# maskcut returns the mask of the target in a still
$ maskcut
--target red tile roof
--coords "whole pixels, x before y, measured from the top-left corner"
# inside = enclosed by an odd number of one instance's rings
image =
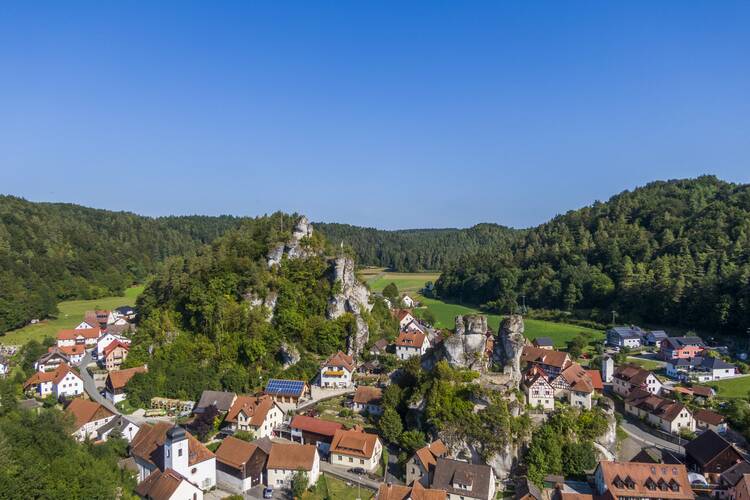
[[[413,332],[400,332],[400,333],[395,343],[396,346],[404,347],[419,348],[423,346],[426,336],[423,332],[415,331]]]
[[[79,428],[85,424],[91,422],[114,416],[115,414],[99,403],[78,398],[73,400],[64,411],[67,413],[73,415],[75,422],[76,428]]]
[[[113,389],[119,389],[124,388],[133,376],[138,373],[145,373],[148,371],[146,366],[136,367],[122,370],[110,371],[107,378],[107,386]]]
[[[560,351],[544,349],[528,345],[523,347],[521,357],[521,363],[530,363],[541,364],[555,367],[561,370],[567,367],[571,362],[567,353]]]
[[[376,387],[366,386],[358,386],[356,390],[354,395],[353,402],[359,404],[370,404],[377,405],[381,403],[383,393],[382,389]]]
[[[439,439],[421,448],[415,452],[415,455],[419,460],[425,470],[429,470],[429,466],[435,466],[437,458],[447,455],[448,449],[440,439]]]
[[[217,460],[238,469],[248,462],[252,456],[259,448],[255,444],[230,436],[223,440],[220,446],[215,452]]]
[[[101,332],[100,328],[89,328],[91,329],[67,330],[62,330],[58,332],[57,337],[58,340],[74,340],[78,337],[83,337],[87,339],[96,339],[100,337]]]
[[[270,469],[294,470],[301,469],[307,471],[312,471],[317,453],[316,445],[312,445],[272,443],[271,450],[266,467]]]
[[[296,429],[324,436],[333,437],[337,431],[343,428],[342,424],[335,422],[320,419],[303,415],[295,415],[292,420],[290,426],[292,429]]]
[[[65,354],[66,356],[85,355],[85,346],[81,345],[74,345],[72,346],[54,346],[49,348],[47,352],[54,352],[56,351]]]
[[[601,377],[601,372],[598,370],[586,370],[587,373],[595,390],[602,391],[604,387],[602,378]]]
[[[628,462],[615,462],[603,461],[599,463],[604,482],[610,494],[615,498],[628,497],[656,497],[668,499],[690,499],[694,498],[686,468],[681,464],[659,464]],[[675,491],[669,487],[660,489],[660,485],[670,486],[672,484],[677,484],[679,490]]]
[[[25,389],[32,385],[37,385],[46,382],[51,382],[57,385],[68,373],[72,373],[80,379],[78,372],[65,364],[61,364],[53,370],[48,372],[36,372],[24,383],[23,388]]]
[[[251,396],[242,395],[237,397],[228,412],[225,421],[232,423],[237,422],[237,417],[241,411],[245,416],[250,418],[251,425],[258,427],[262,425],[268,413],[275,404],[272,395]]]
[[[126,344],[118,340],[114,340],[104,348],[102,352],[104,357],[106,357],[114,350],[119,347],[129,351],[129,345]]]
[[[341,351],[339,351],[330,357],[325,361],[324,366],[332,366],[336,367],[345,368],[350,372],[354,371],[355,365],[353,357],[345,354]]]
[[[167,431],[173,427],[172,423],[164,422],[158,422],[154,424],[144,423],[133,439],[130,446],[131,454],[160,468],[163,468],[163,446],[166,440]],[[188,451],[189,465],[193,465],[207,460],[215,456],[209,449],[189,433],[185,432],[188,439]]]
[[[377,435],[366,433],[360,429],[353,429],[349,430],[338,430],[335,434],[330,448],[331,453],[335,453],[366,458],[372,458],[378,439]]]

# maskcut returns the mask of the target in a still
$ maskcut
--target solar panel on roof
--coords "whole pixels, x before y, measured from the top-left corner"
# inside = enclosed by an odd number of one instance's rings
[[[274,379],[270,379],[266,387],[266,392],[270,394],[300,395],[303,391],[304,385],[304,381]]]

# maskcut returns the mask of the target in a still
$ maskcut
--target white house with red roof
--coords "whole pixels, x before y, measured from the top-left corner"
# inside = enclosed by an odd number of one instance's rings
[[[99,403],[78,398],[70,403],[65,410],[65,413],[73,417],[76,429],[73,434],[79,441],[83,441],[87,438],[94,439],[98,438],[97,431],[116,417],[114,413]]]
[[[129,350],[129,344],[124,343],[119,340],[114,340],[106,347],[105,347],[99,360],[100,363],[107,371],[118,370],[127,357]]]
[[[395,312],[396,319],[399,323],[399,330],[401,330],[408,324],[416,319],[411,313],[411,311],[407,309],[401,309],[396,311]]]
[[[546,374],[543,369],[537,366],[532,366],[524,376],[521,386],[526,396],[527,404],[536,408],[542,408],[545,410],[554,410],[555,395],[554,390]]]
[[[62,330],[57,334],[57,343],[58,347],[68,347],[78,345],[83,345],[88,349],[96,346],[97,341],[101,334],[100,328],[96,327],[97,328]]]
[[[185,499],[196,500],[204,500],[203,491],[180,474],[173,469],[166,469],[165,471],[157,470],[152,473],[143,481],[137,485],[135,492],[142,498],[152,500],[181,500]]]
[[[254,432],[256,439],[266,437],[270,437],[275,429],[280,426],[283,422],[284,413],[278,405],[270,395],[252,396],[239,395],[235,400],[228,412],[225,418],[225,422],[229,424],[234,431],[241,430]]]
[[[348,467],[360,467],[368,471],[372,471],[378,467],[382,453],[382,443],[377,435],[364,432],[358,425],[354,428],[349,430],[338,430],[335,434],[330,449],[330,464]]]
[[[66,397],[75,397],[84,393],[83,381],[76,371],[65,364],[61,364],[52,371],[46,372],[37,371],[24,383],[23,388],[25,392],[33,394],[40,397],[46,397],[52,394],[55,398]]]
[[[98,360],[102,355],[105,348],[115,341],[118,341],[124,344],[130,345],[131,341],[129,338],[108,332],[102,334],[97,340],[96,345],[96,349],[94,355]]]
[[[409,359],[416,356],[423,356],[430,347],[430,343],[427,337],[427,335],[419,331],[405,332],[401,331],[395,342],[397,358],[403,360]]]
[[[345,388],[352,386],[352,377],[355,370],[355,363],[353,357],[345,354],[341,351],[339,351],[330,357],[322,364],[320,372],[320,386],[324,388]]]

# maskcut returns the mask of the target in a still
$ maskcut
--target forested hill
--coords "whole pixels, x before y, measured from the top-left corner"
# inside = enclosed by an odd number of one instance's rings
[[[343,242],[354,250],[359,264],[373,266],[386,267],[395,271],[410,272],[441,269],[450,262],[462,256],[475,253],[479,250],[487,247],[494,248],[508,246],[512,240],[523,232],[495,224],[479,224],[467,229],[418,229],[389,231],[332,223],[316,223],[315,227],[332,243]]]
[[[228,216],[216,217],[197,216],[152,218],[127,213],[93,209],[71,204],[35,203],[11,196],[0,196],[0,332],[23,325],[33,318],[40,318],[55,313],[58,300],[78,298],[93,298],[120,293],[127,286],[151,273],[166,256],[192,253],[199,246],[212,241],[227,230],[238,226],[242,219]]]
[[[443,298],[485,305],[492,310],[508,311],[524,293],[527,305],[542,308],[571,310],[603,320],[613,308],[619,313],[621,321],[643,321],[729,332],[745,332],[750,326],[750,186],[727,183],[710,176],[695,179],[655,182],[634,190],[621,193],[607,201],[567,213],[526,232],[510,245],[490,248],[460,258],[446,267],[436,285],[437,291]]]

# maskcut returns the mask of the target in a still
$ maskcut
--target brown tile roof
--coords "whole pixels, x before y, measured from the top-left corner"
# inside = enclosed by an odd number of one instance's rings
[[[167,422],[158,422],[154,424],[144,423],[134,437],[130,445],[131,455],[137,457],[154,465],[160,469],[163,469],[163,446],[166,440],[167,431],[174,426]],[[188,432],[186,432],[188,440],[188,451],[189,465],[193,465],[204,461],[216,456],[204,445]]]
[[[663,420],[672,422],[686,407],[681,403],[652,394],[645,390],[638,388],[633,389],[625,400],[627,404],[634,406],[651,414],[659,417]]]
[[[331,356],[325,361],[324,366],[332,366],[336,367],[345,368],[350,372],[354,371],[355,365],[353,357],[345,354],[341,351],[338,351],[337,353]]]
[[[345,455],[366,458],[371,458],[374,453],[378,439],[378,435],[366,433],[360,429],[354,429],[348,430],[338,430],[335,434],[330,449],[332,453],[337,453]]]
[[[137,485],[135,491],[140,497],[152,500],[166,500],[170,499],[181,483],[183,481],[187,481],[182,475],[172,469],[168,469],[163,472],[156,470],[149,475],[146,479]]]
[[[411,315],[411,310],[407,309],[402,309],[394,311],[395,316],[399,322],[403,320],[407,315]]]
[[[226,416],[225,421],[232,423],[237,422],[237,417],[241,411],[246,417],[250,417],[250,424],[257,427],[262,425],[265,420],[266,416],[275,403],[271,395],[252,396],[240,395],[235,400]]]
[[[694,419],[698,421],[704,422],[710,425],[719,425],[725,421],[725,417],[718,413],[710,410],[704,409],[698,409],[694,414]]]
[[[560,375],[569,385],[572,390],[577,392],[590,393],[594,392],[594,388],[590,378],[586,370],[581,367],[578,363],[573,363],[563,370]]]
[[[129,350],[129,345],[123,343],[118,340],[114,340],[104,348],[102,352],[105,358],[107,356],[118,347],[125,349],[125,350]]]
[[[419,449],[415,453],[415,457],[420,461],[425,471],[429,470],[430,467],[435,465],[437,458],[447,455],[448,449],[440,439],[439,439]]]
[[[624,497],[653,497],[677,499],[682,498],[694,498],[687,472],[686,466],[679,464],[658,464],[627,462],[616,462],[603,461],[598,464],[602,472],[603,480],[609,491],[615,498]],[[669,486],[676,483],[679,487],[678,491],[673,491]],[[649,489],[649,485],[654,485],[656,489]],[[667,485],[666,489],[659,488],[662,485]]]
[[[695,385],[691,387],[693,394],[702,397],[710,398],[714,395],[714,391],[711,387]]]
[[[521,363],[537,363],[555,367],[562,370],[570,364],[570,360],[567,353],[560,351],[544,349],[528,345],[523,347],[521,357]]]
[[[252,443],[230,436],[223,440],[220,446],[215,453],[217,460],[238,469],[248,462],[254,453],[259,450],[258,446]]]
[[[274,469],[293,470],[300,469],[308,471],[312,470],[317,452],[315,445],[289,444],[273,443],[266,467],[269,469]]]
[[[62,330],[58,332],[57,337],[58,340],[73,340],[80,336],[89,339],[96,339],[100,337],[101,332],[100,328],[95,328],[74,330]]]
[[[741,498],[745,499],[750,497],[750,474],[743,474],[742,479],[741,477],[735,485],[735,491],[734,498]]]
[[[75,376],[80,377],[77,371],[65,364],[61,364],[53,370],[48,372],[36,372],[24,383],[23,388],[25,389],[32,385],[37,385],[46,382],[52,382],[57,385],[67,374],[72,372]]]
[[[290,428],[325,436],[333,437],[337,431],[343,428],[342,424],[335,422],[320,419],[303,415],[297,415],[293,417],[290,426]]]
[[[631,364],[625,364],[625,365],[618,366],[613,375],[614,377],[628,382],[632,385],[637,386],[645,385],[647,377],[652,373],[639,366]]]
[[[383,391],[379,388],[370,386],[358,386],[353,399],[354,403],[361,404],[366,404],[379,405],[382,400]]]
[[[76,428],[79,428],[85,424],[91,422],[114,416],[115,414],[99,403],[78,398],[73,400],[67,407],[65,410],[66,413],[73,415],[75,422]]]
[[[467,490],[454,488],[453,484],[471,485],[471,497],[476,498],[485,498],[489,497],[491,476],[494,473],[491,467],[487,465],[473,464],[446,458],[438,458],[436,464],[431,487],[438,489],[444,489],[447,493],[462,496],[470,496]]]
[[[423,345],[426,338],[425,334],[419,331],[414,331],[412,332],[400,332],[398,337],[395,342],[395,346],[408,347],[421,348]]]
[[[85,345],[74,345],[72,346],[53,346],[48,349],[48,352],[52,352],[56,351],[65,354],[66,356],[81,355],[85,354]]]
[[[390,483],[381,483],[378,489],[376,498],[379,500],[445,500],[447,497],[445,490],[427,489],[419,482],[415,481],[412,486],[397,485]]]
[[[587,373],[591,381],[592,385],[595,390],[602,391],[604,387],[602,378],[601,377],[601,372],[598,370],[586,370]]]
[[[143,366],[109,372],[107,379],[107,386],[113,389],[119,389],[124,388],[133,376],[138,373],[145,373],[148,371],[146,365]]]

